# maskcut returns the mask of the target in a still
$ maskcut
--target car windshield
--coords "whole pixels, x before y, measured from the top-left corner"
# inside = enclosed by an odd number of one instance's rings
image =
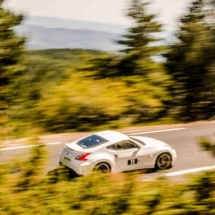
[[[134,141],[143,145],[145,145],[145,143],[141,141],[140,140],[133,137],[130,137],[130,139],[134,140]]]
[[[77,144],[78,145],[84,148],[89,148],[97,146],[104,143],[108,142],[109,141],[97,135],[93,134],[93,135],[86,137],[78,141]]]

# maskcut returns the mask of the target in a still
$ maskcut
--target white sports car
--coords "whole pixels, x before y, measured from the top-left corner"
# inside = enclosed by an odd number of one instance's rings
[[[78,140],[71,143],[66,144],[63,150],[60,155],[60,164],[64,165],[75,171],[76,174],[81,175],[86,175],[90,173],[94,170],[105,172],[118,172],[135,170],[149,168],[154,168],[164,170],[172,167],[176,158],[176,151],[172,147],[165,143],[161,141],[152,138],[139,136],[128,136],[119,132],[113,131],[103,131],[88,136]]]

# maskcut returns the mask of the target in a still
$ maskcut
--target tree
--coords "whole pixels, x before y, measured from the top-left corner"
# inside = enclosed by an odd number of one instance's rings
[[[88,70],[93,71],[92,77],[101,79],[109,77],[114,78],[119,78],[125,82],[128,88],[130,88],[137,92],[135,97],[129,95],[129,100],[132,104],[125,113],[126,116],[133,116],[133,123],[140,123],[144,121],[151,121],[160,118],[165,114],[166,110],[165,102],[169,100],[169,97],[165,86],[168,81],[168,77],[163,67],[162,63],[155,62],[153,59],[154,56],[159,55],[166,49],[162,44],[162,39],[159,34],[162,26],[155,21],[155,15],[149,14],[148,10],[149,3],[143,2],[140,0],[131,0],[131,3],[128,8],[127,15],[133,22],[132,27],[128,29],[126,34],[117,42],[125,48],[121,50],[122,55],[111,55],[100,58],[93,61],[93,66]]]
[[[23,70],[19,64],[24,47],[24,39],[17,36],[14,31],[13,27],[20,24],[23,19],[23,15],[16,15],[3,7],[4,0],[0,0],[0,128],[1,132],[6,133],[2,129],[2,127],[5,127],[5,124],[8,120],[8,110],[15,95],[18,88],[17,84],[19,80],[18,78],[20,74]]]
[[[119,55],[115,55],[103,56],[102,58],[92,61],[93,66],[90,68],[86,68],[97,72],[93,75],[98,78],[126,76],[139,75],[143,76],[149,73],[153,72],[154,64],[157,64],[153,61],[152,57],[161,54],[165,49],[162,43],[163,38],[161,38],[159,34],[162,26],[155,21],[155,14],[149,14],[147,11],[149,4],[144,1],[144,3],[140,0],[131,0],[131,4],[129,6],[126,14],[133,22],[132,27],[128,29],[126,34],[122,36],[120,40],[115,41],[123,47],[124,47],[120,52],[124,54]]]
[[[123,59],[119,64],[119,69],[127,74],[131,73],[132,74],[139,74],[143,75],[152,71],[151,67],[153,63],[152,56],[158,55],[164,51],[164,47],[161,42],[162,38],[159,35],[162,26],[155,21],[155,15],[147,13],[147,7],[150,4],[145,1],[144,3],[140,0],[132,0],[127,12],[128,17],[133,20],[133,27],[129,28],[127,34],[123,35],[123,39],[119,40],[118,43],[126,47],[122,51],[125,55]]]
[[[172,110],[179,120],[192,121],[208,118],[215,113],[215,85],[214,81],[215,76],[214,63],[215,51],[214,53],[215,40],[213,32],[208,24],[207,25],[203,0],[197,0],[192,3],[188,13],[181,18],[181,23],[180,28],[177,34],[178,42],[170,46],[170,51],[166,55],[167,59],[166,66],[168,73],[172,76],[174,83],[169,89],[172,94],[173,100],[172,104],[173,106]]]

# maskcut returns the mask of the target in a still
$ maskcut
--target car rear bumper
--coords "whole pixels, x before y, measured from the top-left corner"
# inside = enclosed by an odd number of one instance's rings
[[[64,149],[61,153],[60,156],[59,163],[62,165],[66,166],[76,172],[76,174],[81,175],[86,175],[91,173],[93,168],[93,166],[87,161],[79,161],[75,159],[75,157],[71,155],[68,151]]]

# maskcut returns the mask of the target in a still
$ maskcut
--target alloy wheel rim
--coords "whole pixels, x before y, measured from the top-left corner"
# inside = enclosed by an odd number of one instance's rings
[[[109,166],[107,164],[103,163],[99,165],[98,164],[97,170],[103,173],[105,173],[109,172]]]
[[[160,169],[164,169],[170,166],[171,162],[171,158],[170,155],[166,154],[164,154],[160,156],[158,160],[158,166]]]

